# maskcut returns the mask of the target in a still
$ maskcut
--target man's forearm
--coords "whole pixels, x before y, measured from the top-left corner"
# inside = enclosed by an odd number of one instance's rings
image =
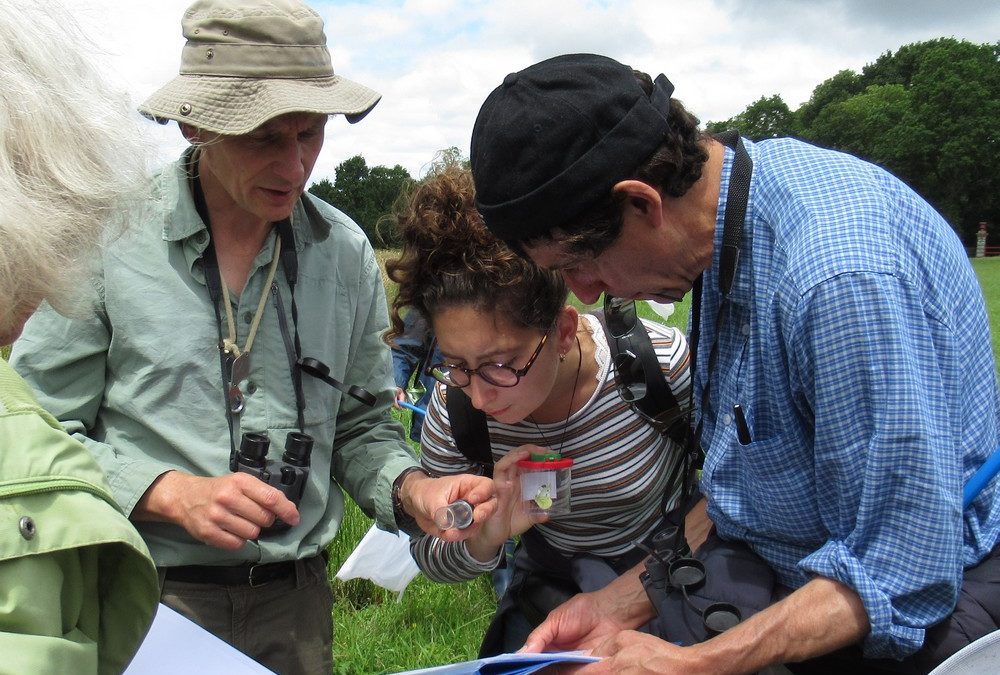
[[[180,471],[172,470],[163,473],[153,481],[139,500],[130,515],[130,519],[136,521],[145,521],[168,522],[179,524],[180,520],[176,512],[178,491],[183,489],[184,476]]]
[[[640,563],[623,574],[602,589],[594,592],[595,598],[608,617],[628,628],[637,628],[643,625],[655,616],[655,611],[639,578],[641,572],[645,569],[644,563]]]
[[[838,582],[824,578],[816,578],[781,601],[758,613],[713,639],[689,648],[699,651],[702,662],[707,665],[703,672],[726,673],[754,672],[769,665],[801,661],[828,653],[861,640],[871,628],[861,599],[852,589]]]

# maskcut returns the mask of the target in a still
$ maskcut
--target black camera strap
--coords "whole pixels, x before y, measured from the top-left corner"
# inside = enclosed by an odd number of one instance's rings
[[[679,528],[682,542],[684,534],[684,516],[696,500],[690,499],[694,493],[698,473],[704,462],[704,453],[701,443],[705,407],[709,399],[711,377],[718,351],[719,332],[723,324],[723,316],[727,313],[729,297],[739,263],[753,164],[737,131],[731,130],[714,137],[735,152],[727,193],[719,268],[719,287],[722,299],[716,318],[713,340],[709,355],[707,371],[708,376],[701,397],[701,414],[693,431],[690,427],[683,458],[675,467],[668,481],[668,495],[673,493],[680,480],[681,509],[676,524]],[[691,327],[688,338],[690,358],[691,383],[688,415],[694,415],[694,396],[698,349],[701,325],[702,293],[704,272],[697,277],[692,290]]]

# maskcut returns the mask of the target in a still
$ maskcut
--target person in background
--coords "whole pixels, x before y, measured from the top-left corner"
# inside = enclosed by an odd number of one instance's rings
[[[43,310],[28,323],[13,352],[13,365],[39,392],[44,405],[95,455],[108,477],[114,495],[146,541],[159,569],[164,603],[282,675],[332,672],[332,602],[325,551],[341,525],[345,492],[385,529],[441,532],[433,525],[433,511],[460,497],[477,506],[477,519],[488,517],[495,505],[491,480],[469,476],[432,480],[418,465],[390,411],[394,395],[389,351],[379,338],[387,325],[385,294],[371,244],[353,221],[305,191],[332,114],[358,123],[379,102],[380,94],[334,73],[320,15],[298,0],[197,0],[184,14],[180,74],[140,105],[143,115],[163,122],[176,121],[190,148],[153,178],[149,199],[128,213],[133,232],[104,250],[98,274],[99,301],[89,316],[71,320]],[[270,442],[270,458],[277,463],[287,442],[306,443],[303,433],[313,440],[307,476],[288,463],[267,482],[248,472],[261,465],[259,443]],[[457,539],[468,533],[441,533]]]
[[[393,369],[393,376],[396,386],[396,402],[408,402],[425,409],[429,402],[435,380],[426,370],[427,365],[439,361],[440,352],[436,350],[433,355],[429,355],[429,344],[426,340],[430,332],[425,318],[417,311],[410,311],[403,318],[403,332],[395,337],[390,345],[392,351]],[[419,444],[424,415],[416,411],[411,411],[413,415],[411,420],[410,439]]]
[[[125,96],[109,87],[84,51],[84,39],[71,20],[70,10],[53,4],[10,0],[0,6],[0,345],[12,344],[39,303],[46,302],[64,312],[85,312],[88,267],[102,238],[121,229],[116,213],[139,194],[145,178],[146,148],[130,115]],[[81,443],[67,435],[54,418],[40,406],[28,385],[0,358],[0,670],[16,673],[120,673],[129,663],[152,622],[158,600],[157,571],[142,539],[121,511],[101,469]]]
[[[418,311],[428,319],[443,359],[429,367],[436,379],[422,435],[420,463],[434,475],[458,475],[481,468],[458,449],[446,401],[460,389],[486,417],[498,491],[498,513],[462,543],[427,535],[413,537],[410,550],[422,571],[434,581],[462,582],[498,568],[509,537],[521,535],[511,582],[482,646],[482,656],[519,649],[531,629],[557,602],[580,590],[602,585],[646,555],[636,542],[645,542],[664,525],[664,514],[676,504],[681,487],[668,484],[681,455],[679,446],[648,423],[619,395],[602,322],[566,304],[568,292],[560,277],[516,256],[484,228],[474,205],[475,196],[469,171],[450,166],[419,184],[396,219],[404,242],[400,258],[386,263],[387,275],[398,284],[388,341],[403,329],[402,310]],[[530,450],[555,453],[572,460],[570,513],[547,520],[523,512],[516,462],[529,456]],[[687,401],[689,381],[686,339],[677,329],[644,321],[661,368],[678,401]]]
[[[715,531],[699,552],[699,562],[716,570],[705,578],[734,604],[742,597],[763,596],[741,622],[711,639],[682,637],[685,626],[668,622],[679,614],[701,627],[701,609],[671,586],[663,596],[645,592],[638,566],[601,591],[576,597],[552,613],[528,641],[527,650],[593,648],[610,658],[581,670],[586,673],[751,672],[781,662],[797,672],[927,672],[961,647],[997,628],[1000,617],[1000,494],[996,479],[964,508],[962,486],[1000,444],[1000,400],[985,302],[965,250],[949,224],[912,190],[878,166],[789,138],[751,142],[733,133],[715,137],[700,132],[697,119],[672,97],[673,86],[663,74],[655,79],[599,54],[568,54],[543,61],[506,77],[484,102],[474,127],[470,156],[480,211],[489,230],[545,268],[559,271],[582,302],[593,302],[601,293],[671,302],[693,290],[691,328],[697,427],[705,454],[700,484]],[[656,617],[662,639],[630,631]],[[754,572],[726,564],[736,557]]]

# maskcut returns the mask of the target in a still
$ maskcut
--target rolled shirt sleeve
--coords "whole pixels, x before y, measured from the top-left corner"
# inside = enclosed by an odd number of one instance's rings
[[[952,327],[933,308],[923,305],[911,283],[892,274],[842,274],[812,289],[802,301],[793,330],[791,360],[802,379],[798,391],[815,412],[815,476],[817,515],[832,537],[797,564],[802,571],[835,579],[853,588],[861,596],[872,628],[864,644],[867,656],[900,658],[914,652],[923,644],[924,628],[944,619],[955,606],[963,572],[961,504],[962,446],[961,417],[955,407],[961,396],[958,355]],[[836,322],[823,319],[835,307]]]

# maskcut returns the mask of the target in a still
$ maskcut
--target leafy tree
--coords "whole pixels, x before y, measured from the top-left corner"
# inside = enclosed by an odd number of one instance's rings
[[[800,130],[807,129],[822,109],[830,104],[840,102],[862,91],[864,86],[859,75],[852,70],[843,70],[814,88],[811,98],[797,110],[795,114],[797,126]]]
[[[911,145],[918,133],[909,112],[911,105],[911,94],[901,84],[872,85],[863,92],[845,100],[829,104],[818,112],[809,131],[810,140],[820,145],[842,150],[876,161],[906,180],[915,179]]]
[[[328,178],[324,178],[317,183],[313,183],[308,189],[310,193],[331,205],[337,203],[337,198],[333,184]]]
[[[1000,197],[996,183],[1000,170],[1000,143],[995,129],[1000,115],[1000,63],[997,58],[1000,44],[980,45],[943,38],[929,45],[911,79],[913,125],[926,130],[926,142],[917,149],[921,173],[917,189],[932,201],[966,237],[971,239],[981,219],[1000,226]]]
[[[768,97],[762,97],[748,106],[745,110],[734,117],[718,123],[708,123],[705,129],[712,133],[716,133],[731,129],[737,129],[742,135],[754,140],[795,135],[794,116],[779,94]]]
[[[379,228],[380,221],[390,214],[394,203],[413,180],[406,169],[399,165],[389,168],[380,165],[370,168],[362,155],[357,155],[343,161],[336,167],[334,181],[325,178],[309,187],[310,192],[340,209],[357,222],[374,246],[382,248],[399,244],[394,228]]]
[[[392,222],[391,217],[394,205],[406,193],[407,189],[413,182],[409,173],[398,164],[391,168],[377,166],[372,169],[369,178],[369,195],[377,215],[373,221],[377,236],[375,240],[377,246],[384,248],[397,248],[403,244],[397,229]]]
[[[707,126],[710,131],[734,126],[753,139],[792,134],[817,144],[842,150],[882,165],[904,180],[939,210],[966,240],[971,242],[980,220],[1000,226],[1000,190],[996,190],[996,178],[1000,173],[1000,143],[997,138],[996,120],[1000,118],[1000,43],[976,44],[947,37],[903,46],[894,53],[886,52],[859,73],[845,69],[817,86],[810,99],[788,118],[779,97],[761,97],[733,119]]]

